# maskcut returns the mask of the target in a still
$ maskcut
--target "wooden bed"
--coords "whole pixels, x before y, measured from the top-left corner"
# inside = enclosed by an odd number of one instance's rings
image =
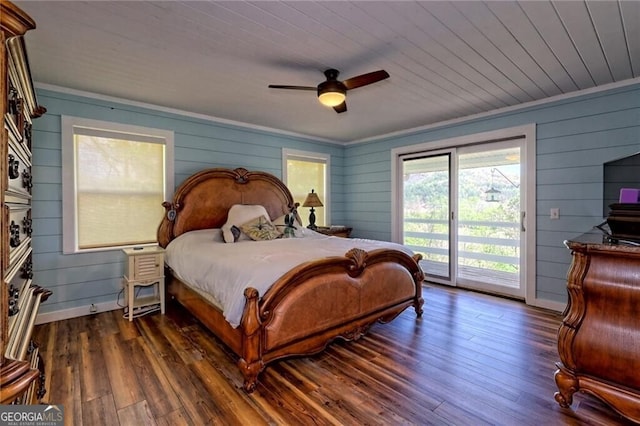
[[[263,296],[252,288],[245,288],[244,295],[246,300],[240,325],[235,329],[225,320],[222,311],[178,279],[167,269],[167,292],[205,325],[239,357],[238,365],[244,377],[244,388],[248,393],[256,389],[258,375],[268,363],[285,357],[318,353],[337,337],[347,340],[359,339],[374,322],[389,322],[407,308],[413,306],[418,317],[422,314],[421,286],[424,276],[418,264],[421,255],[410,256],[398,250],[378,249],[367,252],[355,247],[342,257],[330,257],[303,264],[293,269],[276,281]],[[287,187],[277,177],[264,172],[215,168],[199,172],[189,178],[177,189],[172,202],[163,203],[166,214],[158,229],[158,242],[163,248],[181,234],[194,230],[220,228],[226,222],[228,209],[235,204],[258,204],[264,206],[273,220],[296,209],[293,198]]]

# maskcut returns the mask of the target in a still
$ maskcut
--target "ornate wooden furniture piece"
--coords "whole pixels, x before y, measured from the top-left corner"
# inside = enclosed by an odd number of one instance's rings
[[[268,363],[288,356],[312,354],[322,351],[335,338],[351,340],[361,337],[374,322],[389,322],[407,308],[413,306],[419,317],[422,311],[421,289],[423,274],[418,264],[419,254],[413,257],[396,250],[381,249],[368,252],[355,248],[341,257],[331,257],[299,265],[278,279],[266,293],[261,295],[253,288],[246,288],[244,312],[239,326],[235,329],[226,321],[220,310],[174,276],[171,270],[166,272],[168,292],[190,311],[238,356],[238,365],[244,377],[244,389],[249,392],[255,390],[258,375]],[[208,169],[191,176],[176,191],[173,201],[164,203],[167,213],[158,230],[158,243],[164,248],[176,237],[191,230],[221,228],[226,221],[229,208],[235,204],[258,204],[264,206],[272,219],[288,214],[294,207],[293,197],[285,185],[275,176],[262,172],[252,172],[241,169]]]
[[[1,182],[0,244],[1,248],[0,262],[2,275],[0,327],[0,404],[16,403],[30,404],[40,401],[44,394],[44,367],[36,344],[30,339],[40,303],[45,301],[52,292],[32,284],[32,259],[31,236],[32,232],[31,203],[32,182],[31,171],[31,120],[43,114],[46,110],[38,105],[33,88],[23,37],[27,30],[35,29],[35,22],[21,10],[10,2],[2,0],[0,4],[0,91],[2,95],[0,110],[4,125],[0,135],[0,144],[3,160],[0,166]]]
[[[556,401],[565,408],[572,404],[572,395],[577,391],[588,392],[603,400],[622,415],[636,422],[640,422],[640,247],[603,243],[602,234],[592,233],[564,243],[572,250],[573,261],[568,274],[568,284],[569,302],[558,335],[558,350],[561,362],[557,363],[555,379],[559,391],[555,395]]]

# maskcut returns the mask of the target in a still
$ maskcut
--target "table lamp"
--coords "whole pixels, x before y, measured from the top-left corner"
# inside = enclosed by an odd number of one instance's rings
[[[323,205],[318,196],[313,189],[307,196],[303,204],[303,207],[310,207],[309,225],[306,227],[313,230],[317,229],[317,226],[315,224],[316,219],[314,207],[322,207]]]

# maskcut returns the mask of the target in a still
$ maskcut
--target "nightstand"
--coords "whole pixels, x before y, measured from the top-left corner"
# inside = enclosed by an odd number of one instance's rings
[[[164,249],[157,246],[151,246],[140,248],[127,248],[123,250],[127,257],[127,261],[123,283],[124,284],[125,302],[128,309],[127,316],[130,322],[132,321],[135,308],[139,308],[150,307],[154,305],[159,305],[162,314],[165,314],[165,289],[164,266]],[[152,295],[136,298],[135,293],[136,287],[148,287],[154,286]]]
[[[333,226],[329,227],[318,227],[315,231],[323,234],[331,236],[335,236],[345,238],[349,238],[351,233],[352,229],[351,227],[339,226]]]

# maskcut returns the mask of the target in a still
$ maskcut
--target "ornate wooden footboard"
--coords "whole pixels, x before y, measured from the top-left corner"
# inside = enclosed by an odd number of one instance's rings
[[[206,326],[238,356],[238,365],[244,377],[244,388],[248,393],[256,389],[258,375],[268,363],[286,357],[320,352],[334,339],[354,340],[362,336],[374,322],[389,322],[411,305],[421,317],[423,300],[421,294],[423,274],[418,264],[421,255],[410,256],[399,250],[379,249],[368,252],[355,248],[344,255],[305,263],[294,268],[277,280],[263,296],[251,287],[244,291],[246,301],[240,325],[235,329],[225,320],[221,310],[177,278],[168,269],[168,292]],[[291,210],[295,204],[287,188],[274,176],[261,172],[249,172],[244,169],[211,169],[194,175],[182,184],[171,203],[165,203],[167,217],[160,226],[157,237],[163,246],[182,233],[197,229],[218,228],[225,222],[227,209],[238,203],[263,205],[273,218]]]
[[[244,339],[239,365],[245,378],[244,389],[251,392],[255,387],[258,374],[268,362],[291,355],[305,355],[320,352],[328,343],[337,338],[353,340],[362,336],[374,322],[389,322],[409,306],[413,306],[418,316],[422,314],[421,286],[423,275],[417,264],[418,258],[414,259],[399,251],[387,250],[375,250],[367,253],[359,249],[352,249],[344,257],[327,259],[302,265],[292,270],[284,276],[260,299],[256,290],[249,288],[245,291],[246,303],[241,323]]]

